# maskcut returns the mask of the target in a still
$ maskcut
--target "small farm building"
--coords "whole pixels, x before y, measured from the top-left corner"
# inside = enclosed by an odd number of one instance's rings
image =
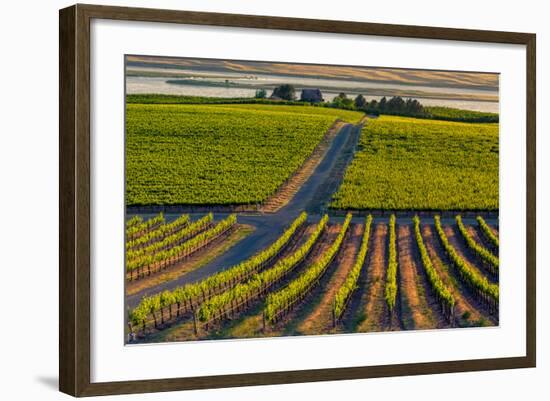
[[[301,97],[300,100],[303,101],[313,103],[318,103],[323,101],[322,92],[318,89],[303,89],[301,93]]]

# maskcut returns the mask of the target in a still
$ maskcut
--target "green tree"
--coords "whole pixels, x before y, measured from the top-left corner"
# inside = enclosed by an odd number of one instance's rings
[[[255,98],[259,99],[263,99],[266,98],[267,94],[265,89],[258,89],[255,94]]]
[[[340,94],[334,98],[331,104],[331,107],[345,109],[351,110],[355,109],[354,102],[353,100],[348,98],[345,94]]]
[[[343,99],[342,104],[343,102],[343,108],[350,110],[354,110],[355,108],[354,103],[352,99],[346,98],[347,99]]]
[[[354,101],[355,106],[357,109],[361,109],[365,108],[366,104],[367,104],[366,99],[362,96],[364,95],[358,94]]]
[[[284,84],[275,88],[273,91],[272,97],[277,97],[284,100],[292,101],[296,99],[295,90],[294,86],[289,84]]]
[[[377,100],[373,99],[369,102],[367,109],[374,111],[377,111],[379,109],[379,105]]]
[[[390,112],[398,113],[406,111],[405,110],[405,102],[402,98],[398,96],[393,96],[388,102],[386,106],[386,110]]]
[[[405,104],[405,110],[407,114],[414,115],[418,115],[423,114],[423,109],[422,105],[417,101],[419,100],[408,98]]]
[[[378,107],[379,112],[384,113],[382,112],[386,111],[387,100],[386,97],[383,97],[380,101]]]

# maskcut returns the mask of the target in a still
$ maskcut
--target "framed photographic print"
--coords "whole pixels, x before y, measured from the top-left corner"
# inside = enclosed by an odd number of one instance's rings
[[[60,391],[77,396],[130,393],[531,367],[536,362],[535,265],[535,44],[534,34],[82,5],[60,10]]]

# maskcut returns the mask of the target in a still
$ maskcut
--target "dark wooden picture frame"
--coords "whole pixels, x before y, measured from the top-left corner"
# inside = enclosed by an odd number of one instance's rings
[[[536,159],[535,155],[536,137],[536,34],[396,25],[243,15],[85,5],[79,4],[59,11],[60,46],[60,98],[59,109],[60,139],[59,145],[60,155],[59,177],[60,183],[59,219],[60,229],[60,267],[59,386],[61,391],[74,396],[85,396],[229,387],[336,380],[533,367],[536,365],[536,280],[535,261],[536,239]],[[90,23],[93,18],[102,19],[285,30],[415,38],[481,42],[526,45],[527,94],[527,113],[526,126],[527,162],[526,271],[526,357],[517,357],[325,369],[146,380],[91,383],[90,374],[91,351],[90,318],[90,38]]]

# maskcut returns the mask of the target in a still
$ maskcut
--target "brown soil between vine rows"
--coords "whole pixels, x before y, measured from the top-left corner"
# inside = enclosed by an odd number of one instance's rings
[[[321,299],[315,308],[305,317],[303,321],[297,328],[297,334],[325,334],[331,331],[333,327],[332,315],[333,303],[336,293],[343,284],[354,264],[360,246],[364,228],[363,224],[352,224],[349,228],[340,253],[334,262],[337,266],[336,270],[332,275],[321,295]]]
[[[495,325],[498,321],[498,317],[491,316],[488,312],[475,298],[464,282],[459,278],[455,268],[451,264],[440,242],[434,227],[430,225],[424,225],[422,228],[422,236],[433,265],[440,277],[446,285],[452,292],[456,302],[455,311],[456,323],[461,327],[467,327],[485,325]]]
[[[445,323],[440,321],[441,317],[437,315],[428,302],[426,289],[423,283],[425,277],[420,273],[423,268],[416,247],[412,226],[408,225],[399,225],[397,231],[397,239],[398,259],[400,278],[399,282],[401,299],[401,314],[404,328],[408,330],[428,329],[440,327]]]
[[[494,275],[490,273],[488,269],[484,267],[481,258],[475,254],[473,250],[471,250],[460,232],[456,226],[445,225],[443,227],[450,244],[454,247],[458,254],[478,273],[482,276],[486,277],[490,283],[498,283],[498,279]]]
[[[366,280],[362,283],[366,288],[359,306],[355,320],[357,325],[356,332],[362,332],[385,331],[389,329],[391,322],[387,308],[384,295],[385,287],[385,279],[387,267],[387,248],[388,226],[384,223],[379,223],[374,226],[373,233],[370,240],[369,251],[367,255]]]
[[[334,296],[347,277],[356,259],[364,229],[364,224],[351,224],[338,254],[319,281],[299,303],[277,323],[264,329],[262,316],[265,303],[265,296],[251,301],[249,306],[240,312],[212,325],[205,332],[205,327],[199,325],[199,335],[195,335],[191,315],[181,316],[178,321],[170,322],[140,338],[138,342],[152,342],[307,335],[360,332],[375,332],[397,330],[416,330],[455,327],[472,327],[498,325],[498,314],[491,315],[487,307],[480,302],[459,275],[457,269],[452,265],[441,244],[434,227],[428,224],[421,227],[424,243],[434,267],[443,281],[451,291],[456,301],[454,323],[447,322],[441,311],[441,307],[430,286],[421,260],[412,225],[407,223],[396,225],[398,268],[398,297],[394,315],[389,315],[384,296],[388,254],[389,225],[385,222],[379,222],[372,225],[367,255],[358,282],[358,288],[354,291],[341,321],[333,328],[332,311]],[[298,277],[331,246],[341,228],[341,224],[329,224],[306,260],[270,289],[270,293],[280,290]],[[303,244],[315,228],[316,224],[309,224],[301,229],[294,240],[277,260],[290,254]],[[445,225],[444,230],[450,242],[462,257],[466,244],[458,237],[459,233],[455,227]],[[472,267],[480,269],[479,261],[471,260]],[[479,231],[474,239],[479,240]],[[165,312],[164,320],[170,316]]]
[[[494,255],[498,257],[498,249],[495,250],[495,246],[491,243],[489,241],[483,233],[479,227],[469,226],[467,226],[468,231],[469,233],[476,242],[477,243],[481,246],[485,248]]]
[[[322,295],[330,278],[338,266],[337,261],[339,255],[337,255],[320,280],[310,291],[290,312],[274,325],[266,327],[264,335],[269,337],[273,336],[294,335],[302,334],[297,332],[300,324],[313,310],[319,304]],[[314,263],[318,261],[321,257],[332,245],[341,229],[341,224],[335,224],[329,226],[326,230],[326,234],[320,243],[315,253],[303,266],[302,272]]]

